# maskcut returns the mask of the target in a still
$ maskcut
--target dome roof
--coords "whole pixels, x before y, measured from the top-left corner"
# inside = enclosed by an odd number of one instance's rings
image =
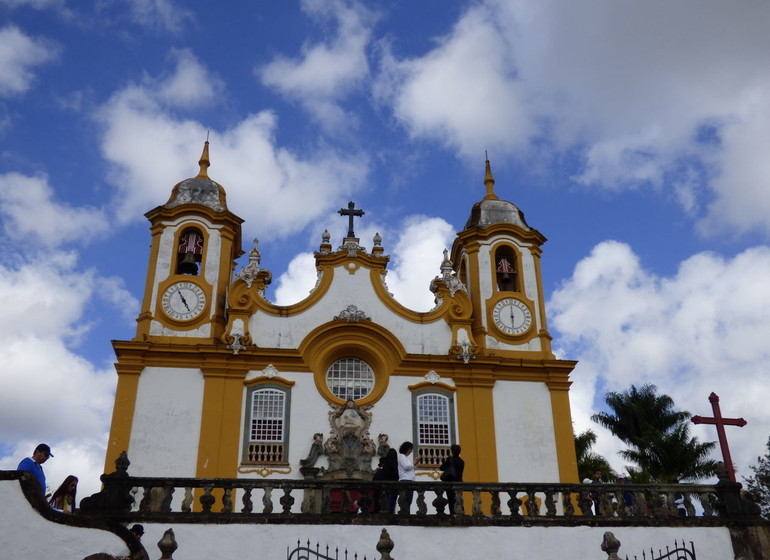
[[[527,230],[531,229],[525,221],[524,213],[515,205],[508,201],[500,200],[494,192],[493,186],[495,181],[492,175],[489,160],[486,160],[486,164],[485,183],[487,191],[486,195],[483,200],[473,205],[470,216],[467,221],[464,229],[475,228],[484,228],[496,224],[510,224],[515,225]]]
[[[184,204],[192,203],[201,204],[217,211],[227,210],[226,203],[226,193],[222,186],[208,177],[207,169],[210,165],[208,153],[208,142],[206,140],[201,158],[199,162],[200,168],[199,174],[195,177],[184,180],[175,185],[165,206],[169,208]]]

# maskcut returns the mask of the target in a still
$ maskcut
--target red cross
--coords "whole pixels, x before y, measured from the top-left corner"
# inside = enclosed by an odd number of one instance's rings
[[[747,422],[744,418],[722,418],[719,404],[719,398],[713,391],[709,396],[709,400],[712,406],[714,417],[693,416],[691,419],[694,424],[712,424],[716,425],[719,442],[723,457],[723,461],[728,473],[729,478],[732,482],[736,482],[734,469],[729,450],[726,434],[724,428],[725,425],[733,425],[741,427],[746,426]]]

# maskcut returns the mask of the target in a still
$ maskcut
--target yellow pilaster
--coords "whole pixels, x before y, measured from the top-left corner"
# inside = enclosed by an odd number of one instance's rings
[[[237,473],[240,429],[240,416],[243,391],[243,383],[247,370],[232,370],[221,368],[203,368],[204,392],[196,476],[200,478],[236,478]]]
[[[554,428],[559,476],[559,483],[576,483],[580,482],[578,473],[576,453],[575,449],[568,390],[570,383],[565,375],[560,379],[555,379],[547,382],[550,394]]]
[[[112,473],[115,469],[115,461],[122,451],[129,451],[130,436],[136,403],[139,376],[144,366],[133,364],[128,365],[117,363],[116,368],[118,375],[117,385],[109,438],[106,452],[104,473]]]
[[[482,378],[469,377],[461,379],[455,378],[458,419],[459,441],[462,447],[462,456],[465,461],[464,481],[479,482],[497,482],[498,478],[493,398],[492,391],[494,380]]]

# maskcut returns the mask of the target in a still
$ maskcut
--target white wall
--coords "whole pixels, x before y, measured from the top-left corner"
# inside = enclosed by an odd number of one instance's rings
[[[133,476],[174,477],[194,477],[196,473],[204,384],[202,373],[195,369],[148,367],[143,370],[139,378],[136,404],[128,453],[131,464],[128,472]]]
[[[30,560],[38,558],[57,558],[79,560],[94,553],[105,552],[116,554],[128,549],[120,538],[108,531],[67,526],[51,522],[42,517],[32,508],[22,493],[18,480],[0,481],[0,558],[11,560]],[[150,558],[157,558],[159,554],[151,553]]]
[[[545,383],[496,381],[493,391],[499,481],[532,482],[559,482],[552,410],[549,391]]]

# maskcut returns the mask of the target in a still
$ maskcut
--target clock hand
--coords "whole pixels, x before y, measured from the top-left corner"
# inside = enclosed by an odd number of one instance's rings
[[[190,308],[184,297],[181,292],[182,291],[177,291],[180,297],[182,302],[188,311],[190,311]]]
[[[514,328],[515,326],[514,310],[514,306],[512,305],[510,305],[511,319],[511,327]]]

